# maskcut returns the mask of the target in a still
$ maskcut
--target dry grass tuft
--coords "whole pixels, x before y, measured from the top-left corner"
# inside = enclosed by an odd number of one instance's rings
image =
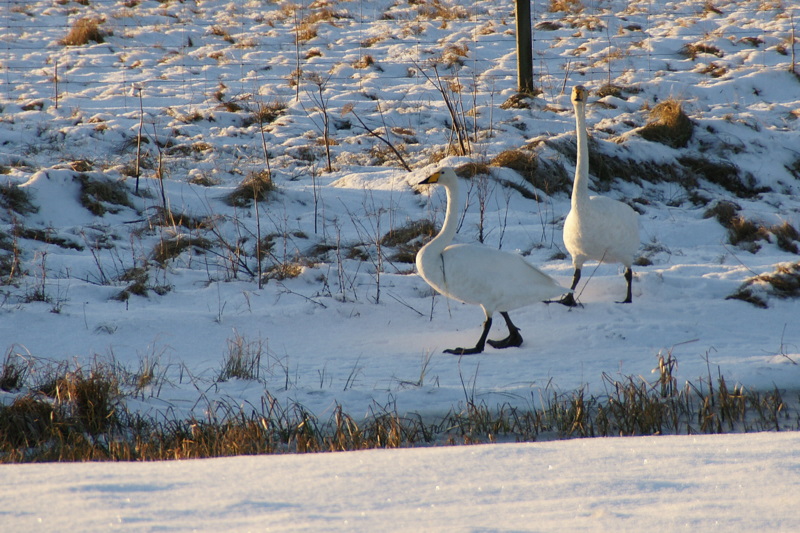
[[[537,158],[535,154],[529,151],[517,150],[507,150],[502,152],[493,158],[490,163],[491,166],[509,168],[518,172],[524,176],[533,174],[536,170],[538,166]]]
[[[94,166],[92,162],[87,160],[80,159],[70,162],[69,165],[71,169],[77,172],[88,172],[93,170]]]
[[[209,217],[198,217],[182,212],[178,213],[158,206],[153,208],[154,212],[147,220],[148,228],[161,227],[183,227],[191,230],[208,229],[213,227],[213,220]]]
[[[693,123],[685,113],[681,102],[675,99],[668,99],[656,105],[650,112],[651,122],[639,130],[639,134],[647,140],[664,144],[674,148],[683,148],[687,146],[693,132]]]
[[[295,37],[299,43],[304,43],[317,37],[320,24],[325,23],[335,25],[337,20],[345,18],[349,18],[348,15],[338,12],[328,7],[317,7],[319,8],[310,9],[308,15],[298,21],[295,30]]]
[[[30,201],[30,196],[26,190],[12,183],[8,183],[0,185],[0,208],[6,210],[10,210],[22,215],[38,212],[38,208]]]
[[[769,187],[759,186],[757,181],[752,174],[742,172],[735,164],[722,160],[715,160],[693,156],[684,156],[677,159],[684,169],[694,180],[703,179],[720,186],[742,198],[751,198],[763,192],[769,192]]]
[[[114,213],[119,212],[120,207],[133,207],[128,195],[128,191],[124,184],[120,182],[115,182],[105,179],[99,179],[93,178],[86,174],[80,174],[75,178],[80,184],[80,201],[83,206],[96,216],[102,216],[108,212]]]
[[[455,169],[456,174],[463,178],[470,179],[480,175],[491,175],[491,165],[482,161],[472,161],[461,165],[456,168]]]
[[[201,253],[212,248],[212,243],[206,238],[183,235],[179,235],[172,239],[162,240],[153,248],[152,257],[154,261],[163,267],[170,260],[180,256],[183,252],[191,249]]]
[[[733,215],[726,224],[720,221],[728,230],[729,242],[753,253],[757,252],[762,247],[756,242],[762,240],[771,241],[774,235],[777,247],[787,252],[797,254],[800,250],[797,244],[800,239],[800,232],[788,222],[772,226],[767,226],[747,219],[740,215]]]
[[[597,98],[603,98],[609,96],[620,98],[622,97],[623,90],[620,86],[610,83],[606,83],[597,90]]]
[[[49,244],[53,244],[65,249],[72,249],[82,251],[85,247],[70,239],[59,236],[57,231],[52,228],[45,229],[31,228],[26,228],[18,225],[14,230],[16,238],[28,239]]]
[[[148,286],[149,274],[146,268],[140,267],[133,267],[128,269],[118,277],[118,281],[128,283],[125,289],[112,298],[119,301],[127,301],[131,295],[143,296],[147,296],[149,288]]]
[[[682,55],[692,60],[696,59],[698,55],[704,54],[711,55],[721,58],[724,57],[724,53],[717,47],[703,43],[697,43],[695,44],[687,44],[683,46],[680,52]]]
[[[490,161],[490,166],[509,168],[519,173],[526,182],[549,195],[561,192],[567,192],[571,190],[571,181],[563,167],[559,165],[550,163],[537,157],[535,153],[527,150],[505,150]],[[537,195],[504,181],[505,185],[511,186],[520,191],[525,197],[538,200]]]
[[[756,223],[741,216],[737,215],[731,219],[728,229],[728,238],[730,243],[754,253],[760,249],[760,245],[756,241],[769,239],[769,230],[764,226]]]
[[[254,201],[262,202],[268,200],[269,194],[277,189],[268,170],[263,170],[256,172],[251,172],[232,192],[225,196],[224,200],[226,204],[235,207],[250,207]]]
[[[3,362],[3,366],[0,369],[0,391],[10,392],[20,390],[23,386],[29,372],[30,366],[21,355],[14,352],[13,349],[9,349]]]
[[[418,221],[412,221],[401,227],[392,230],[383,235],[380,240],[380,245],[389,248],[394,248],[395,252],[390,255],[389,259],[394,262],[415,263],[417,251],[436,234],[436,228],[430,220],[420,220]]]
[[[678,362],[669,354],[659,354],[655,380],[647,383],[642,377],[603,378],[606,390],[602,396],[588,396],[584,389],[564,394],[543,390],[540,407],[520,408],[506,404],[491,407],[467,393],[466,405],[437,417],[399,414],[391,405],[372,408],[369,414],[357,420],[336,405],[327,420],[317,418],[300,404],[284,405],[266,392],[259,405],[241,406],[215,402],[214,409],[209,406],[207,419],[148,419],[128,413],[121,385],[131,379],[121,368],[97,362],[89,372],[57,366],[51,382],[34,388],[42,392],[17,396],[11,404],[0,404],[0,463],[53,461],[126,460],[167,460],[259,454],[320,452],[405,447],[438,444],[463,444],[585,437],[797,430],[798,421],[793,406],[787,405],[778,390],[761,393],[736,386],[730,387],[722,376],[679,387],[674,374]],[[257,375],[262,347],[260,342],[252,344],[237,336],[229,347],[237,374],[241,369],[248,380]],[[789,285],[799,291],[798,275]],[[800,275],[800,266],[794,265],[790,270]]]
[[[106,437],[118,433],[122,423],[119,413],[124,410],[118,370],[96,362],[88,372],[79,367],[69,373],[63,364],[47,371],[46,381],[31,387],[37,391],[16,397],[11,405],[0,407],[0,462],[47,461],[81,461],[110,459],[108,444],[112,439]]]
[[[227,340],[228,352],[225,357],[221,368],[215,381],[222,382],[233,379],[250,380],[256,381],[260,379],[261,375],[261,362],[264,349],[264,342],[261,338],[255,341],[249,341],[245,338],[236,332],[233,338]]]
[[[577,14],[583,12],[585,8],[582,0],[550,0],[549,2],[548,11],[554,13],[564,13]]]
[[[0,457],[0,462],[10,462],[23,460],[25,456],[25,450],[43,442],[47,442],[51,436],[54,419],[54,407],[49,403],[29,395],[17,397],[10,405],[0,407],[0,450],[10,454],[4,460]],[[12,453],[17,450],[17,454]]]
[[[724,200],[717,202],[705,211],[702,218],[715,218],[724,228],[731,228],[741,208],[738,204],[730,201]]]
[[[611,83],[606,83],[597,90],[597,98],[603,98],[607,96],[611,96],[625,100],[626,98],[625,94],[638,94],[642,91],[640,88],[632,86],[622,86]]]
[[[720,78],[728,73],[728,69],[725,67],[714,62],[711,62],[696,71],[702,74],[707,74],[714,78]]]
[[[230,44],[234,44],[235,41],[228,31],[220,25],[215,25],[210,28],[209,32],[211,35],[219,37]]]
[[[369,48],[373,46],[390,38],[389,34],[384,34],[382,35],[377,35],[368,37],[364,39],[360,43],[361,48]]]
[[[445,3],[440,0],[413,0],[408,4],[416,4],[417,8],[418,18],[422,20],[444,20],[442,21],[467,19],[470,15],[468,9],[454,2],[449,2]]]
[[[212,175],[202,172],[192,176],[188,181],[188,183],[199,186],[206,187],[212,187],[220,184],[221,180]]]
[[[344,12],[339,12],[329,7],[316,7],[309,10],[309,13],[307,17],[303,19],[304,23],[312,24],[317,23],[328,23],[333,24],[335,21],[351,17]]]
[[[719,15],[723,14],[722,10],[721,10],[712,4],[714,3],[710,0],[706,0],[704,3],[703,12],[705,14],[710,14],[708,13]]]
[[[507,100],[500,104],[500,108],[505,110],[510,109],[531,109],[534,98],[543,92],[537,88],[531,93],[524,93],[522,92],[511,95]]]
[[[16,246],[12,240],[7,237],[4,233],[0,231],[0,285],[13,283],[16,277],[25,273],[21,269],[21,264],[20,251]]]
[[[800,297],[800,262],[778,264],[774,272],[763,274],[750,278],[744,282],[736,292],[727,297],[727,299],[737,299],[745,301],[761,308],[768,308],[768,297],[776,297],[781,299],[796,298]]]
[[[285,114],[288,105],[283,99],[277,98],[271,102],[265,103],[259,103],[255,110],[252,111],[251,116],[244,120],[243,127],[248,127],[253,124],[257,124],[261,125],[270,124]]]
[[[792,225],[787,221],[782,224],[774,226],[770,229],[771,233],[776,237],[776,243],[781,250],[796,254],[800,253],[797,243],[800,239],[800,232]]]
[[[81,18],[76,21],[65,38],[60,43],[66,46],[79,46],[88,44],[89,42],[104,43],[104,34],[100,29],[101,20],[89,18]]]
[[[795,179],[800,179],[800,158],[796,158],[792,163],[784,166]],[[792,120],[797,120],[800,116],[800,109],[798,109],[792,112]]]
[[[439,61],[448,68],[452,68],[457,66],[460,67],[464,65],[464,59],[469,55],[469,46],[465,43],[451,43],[446,46],[442,52]]]
[[[365,69],[376,64],[373,56],[369,54],[365,54],[357,60],[353,62],[352,66],[357,69]]]
[[[593,183],[596,190],[605,191],[610,189],[615,180],[637,183],[644,181],[655,183],[667,182],[676,183],[688,189],[696,187],[697,183],[693,176],[688,175],[684,168],[678,165],[647,160],[639,157],[628,157],[624,151],[608,150],[602,143],[590,136],[589,163],[590,171],[594,178]],[[577,148],[574,138],[564,138],[555,140],[548,140],[544,143],[552,148],[569,161],[575,161],[577,156]],[[561,174],[567,183],[566,189],[569,190],[571,181],[563,165],[554,161],[550,166],[557,166],[557,172]]]
[[[298,26],[296,30],[296,38],[299,43],[305,43],[317,37],[318,35],[318,25],[309,23],[305,23]]]
[[[297,262],[281,262],[275,264],[264,270],[263,275],[263,280],[272,280],[283,281],[283,280],[296,278],[301,275],[305,267],[304,264]]]
[[[109,429],[117,423],[116,409],[122,397],[118,376],[113,370],[100,365],[96,365],[87,373],[79,368],[73,372],[67,374],[56,382],[56,403],[67,407],[69,416],[77,418],[82,427],[86,428],[90,434],[95,435]]]
[[[539,31],[555,31],[560,29],[564,26],[562,24],[556,21],[543,21],[535,24],[535,29]]]

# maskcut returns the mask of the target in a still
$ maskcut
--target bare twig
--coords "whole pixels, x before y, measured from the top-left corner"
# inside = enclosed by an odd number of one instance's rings
[[[452,133],[454,133],[458,141],[458,154],[463,156],[471,154],[471,149],[467,133],[467,129],[463,122],[459,117],[458,107],[452,100],[452,98],[445,87],[444,82],[441,78],[435,65],[432,67],[436,78],[431,78],[420,66],[419,69],[425,77],[437,90],[441,95],[450,115],[452,123]]]
[[[321,302],[292,290],[287,287],[281,282],[276,283],[285,293],[301,297],[307,301],[317,305],[323,308],[327,308],[327,306]]]
[[[344,115],[351,112],[361,125],[367,132],[369,134],[385,144],[393,152],[404,169],[410,172],[412,170],[405,160],[402,155],[388,138],[389,128],[384,128],[387,133],[385,137],[380,135],[378,132],[366,125],[359,115],[354,112],[352,104],[344,107],[343,114]],[[378,107],[379,111],[380,113],[380,107]],[[381,116],[383,117],[382,111]]]

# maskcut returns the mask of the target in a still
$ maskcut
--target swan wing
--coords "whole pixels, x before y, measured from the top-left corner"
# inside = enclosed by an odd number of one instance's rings
[[[528,262],[520,255],[483,246],[465,244],[449,245],[442,254],[444,269],[444,294],[464,302],[482,305],[488,311],[508,311],[537,302],[557,297],[568,291],[548,275]]]
[[[564,242],[567,249],[573,257],[581,257],[585,259],[609,262],[619,262],[629,266],[640,244],[638,215],[628,204],[603,196],[590,196],[588,201],[580,205],[578,209],[571,209],[564,224]]]

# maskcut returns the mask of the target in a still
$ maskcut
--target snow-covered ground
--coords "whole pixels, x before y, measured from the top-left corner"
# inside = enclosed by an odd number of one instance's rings
[[[533,2],[535,82],[542,92],[528,108],[501,105],[516,93],[513,12],[508,2],[92,2],[3,4],[0,41],[0,186],[20,186],[36,210],[12,209],[7,199],[0,214],[0,351],[32,362],[34,372],[62,360],[87,369],[98,360],[135,370],[152,364],[159,378],[127,407],[151,415],[205,418],[232,408],[257,409],[267,392],[284,405],[301,405],[324,420],[339,406],[354,418],[388,406],[402,413],[438,416],[471,400],[491,406],[537,406],[542,398],[582,387],[602,395],[606,376],[651,378],[659,354],[677,358],[679,382],[706,383],[722,374],[728,382],[761,391],[777,388],[791,402],[800,390],[800,302],[768,296],[766,310],[729,298],[749,278],[797,261],[797,253],[779,247],[773,231],[753,247],[730,245],[726,230],[707,210],[721,201],[736,202],[740,216],[768,227],[800,227],[800,80],[792,74],[792,9],[778,2],[564,2],[573,9],[549,12],[550,2]],[[796,437],[782,435],[561,442],[499,447],[223,460],[160,465],[50,465],[4,467],[25,505],[43,505],[53,495],[68,519],[90,528],[117,520],[117,509],[132,506],[131,515],[121,515],[128,528],[345,528],[363,509],[369,527],[381,520],[430,520],[431,529],[537,529],[516,516],[533,512],[544,520],[541,530],[683,525],[787,529],[798,511],[775,496],[796,490]],[[522,347],[462,358],[442,354],[442,349],[474,344],[483,318],[480,310],[433,294],[380,237],[419,221],[441,222],[444,207],[442,192],[415,186],[441,163],[491,162],[500,152],[526,147],[569,180],[573,171],[574,120],[568,90],[579,82],[593,91],[586,114],[596,161],[626,162],[625,172],[591,166],[597,191],[633,203],[641,211],[642,256],[651,263],[636,267],[633,305],[618,305],[625,279],[617,265],[588,265],[578,290],[582,308],[537,304],[511,314],[526,340]],[[467,209],[457,240],[472,243],[482,233],[486,244],[521,254],[569,286],[573,268],[563,254],[562,222],[569,209],[569,190],[534,190],[515,170],[494,165],[490,176],[463,182]],[[645,140],[637,132],[650,120],[648,111],[669,97],[679,100],[695,126],[683,149]],[[265,203],[231,207],[222,200],[245,178],[265,169],[265,149],[277,189]],[[262,353],[259,380],[217,380],[232,342]],[[81,206],[82,182],[122,182],[131,205],[103,203],[104,215]],[[442,160],[453,143],[452,117],[436,87],[436,72],[471,137],[470,154]],[[105,42],[65,47],[59,41],[84,16],[99,19]],[[261,289],[255,279],[257,235],[266,238],[264,270],[300,271],[298,277],[271,276]],[[253,476],[264,490],[312,491],[308,500],[288,495],[250,496],[232,482]],[[161,243],[197,239],[163,269],[153,257]],[[510,475],[526,498],[510,498],[507,516],[493,511]],[[196,494],[203,477],[222,469],[233,484]],[[95,516],[77,505],[88,489],[103,500]],[[134,195],[137,134],[142,128],[140,196]],[[164,208],[200,223],[156,223]],[[147,296],[118,297],[143,275]],[[264,120],[263,138],[255,110],[272,106],[280,116]],[[198,500],[230,496],[232,506],[209,507]],[[332,172],[327,171],[323,124],[327,116]],[[396,146],[412,171],[363,125]],[[609,80],[623,89],[616,96],[597,93]],[[22,528],[37,529],[22,512],[10,515]],[[371,479],[334,486],[336,474]],[[6,405],[27,390],[0,393]],[[158,513],[155,522],[125,522]],[[62,491],[61,480],[71,478],[76,488]]]
[[[249,457],[157,463],[105,463],[3,466],[4,483],[0,484],[4,528],[15,531],[158,531],[472,531],[795,531],[800,514],[796,501],[800,482],[797,470],[798,433],[679,437],[645,437],[579,440],[563,442],[355,452],[348,453]]]

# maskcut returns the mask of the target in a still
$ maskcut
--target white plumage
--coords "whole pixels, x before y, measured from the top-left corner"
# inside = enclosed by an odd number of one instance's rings
[[[585,109],[588,92],[583,86],[575,86],[572,93],[572,100],[575,111],[577,132],[577,161],[571,203],[571,209],[565,221],[563,235],[564,243],[572,258],[574,270],[572,289],[574,291],[580,279],[582,267],[587,260],[594,260],[609,263],[622,263],[625,267],[625,278],[627,282],[626,298],[621,303],[632,303],[631,284],[634,255],[640,246],[638,215],[629,205],[603,196],[590,196],[588,185],[588,167],[589,163],[588,146],[585,118]],[[576,305],[571,292],[562,299],[562,303],[569,305]]]
[[[421,277],[438,292],[461,302],[480,305],[484,311],[485,319],[482,335],[474,348],[458,348],[445,350],[445,352],[461,355],[483,352],[486,341],[496,349],[522,345],[522,338],[518,329],[511,321],[508,312],[515,309],[562,295],[568,291],[549,276],[529,263],[519,255],[481,245],[461,244],[450,245],[456,233],[457,219],[457,204],[459,195],[458,178],[452,168],[446,167],[434,173],[419,184],[440,184],[445,187],[447,195],[447,208],[444,223],[439,234],[419,251],[416,258],[416,266]],[[494,312],[501,312],[509,331],[509,336],[499,341],[487,340]]]

